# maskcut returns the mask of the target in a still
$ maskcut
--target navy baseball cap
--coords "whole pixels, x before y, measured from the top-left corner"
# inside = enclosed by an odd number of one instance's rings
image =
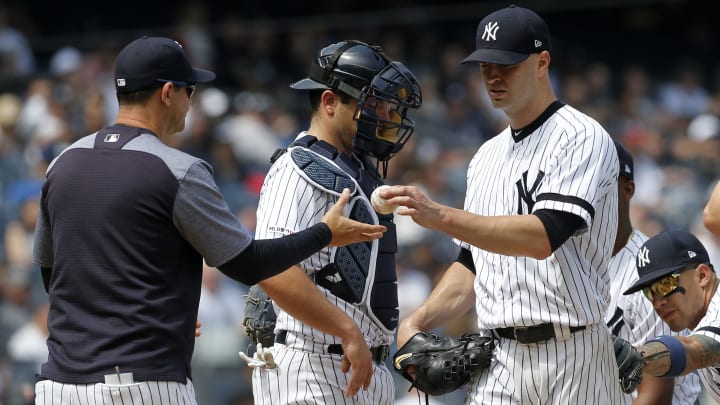
[[[630,180],[633,180],[634,166],[632,155],[630,153],[623,145],[616,141],[614,141],[618,156],[620,165],[620,169],[619,174],[625,177]]]
[[[209,82],[215,79],[215,73],[203,69],[193,68],[182,47],[177,41],[168,38],[144,36],[130,43],[121,50],[117,57],[115,65],[115,84],[117,92],[132,92],[161,86],[163,82],[171,81],[189,83],[198,83]]]
[[[690,265],[710,262],[709,256],[704,246],[694,235],[686,231],[674,230],[667,230],[647,240],[641,247],[636,257],[636,265],[640,279],[622,294],[628,295],[640,290],[665,277]]]
[[[532,10],[513,5],[496,11],[483,18],[478,25],[476,37],[476,50],[460,63],[482,62],[505,65],[512,65],[522,62],[531,54],[540,52],[544,50],[550,50],[550,36],[548,28],[544,20]]]

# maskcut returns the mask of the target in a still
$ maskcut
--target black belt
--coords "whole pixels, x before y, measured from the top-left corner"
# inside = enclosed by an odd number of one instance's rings
[[[389,356],[389,345],[382,345],[370,348],[373,360],[379,363],[383,363]],[[341,344],[331,344],[326,346],[326,352],[330,354],[343,355],[344,353],[343,349]],[[287,330],[280,330],[276,335],[275,342],[281,344],[285,345],[287,340]]]
[[[494,329],[494,331],[498,336],[509,339],[515,340],[522,344],[536,343],[548,340],[555,337],[555,329],[551,322],[527,327],[511,327]],[[583,325],[581,326],[573,326],[569,327],[570,333],[572,333],[586,329],[588,326]]]

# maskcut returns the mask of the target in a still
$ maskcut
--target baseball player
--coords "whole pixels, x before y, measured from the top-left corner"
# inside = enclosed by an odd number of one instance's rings
[[[368,223],[385,225],[388,230],[379,241],[325,249],[305,260],[298,267],[311,277],[329,302],[352,318],[361,329],[365,338],[365,350],[371,352],[374,361],[372,379],[368,389],[355,395],[347,395],[347,381],[341,337],[317,328],[319,324],[336,322],[335,318],[326,313],[316,313],[316,323],[305,322],[292,315],[281,303],[276,302],[275,343],[270,350],[277,367],[257,367],[253,372],[253,393],[256,404],[330,403],[335,404],[389,404],[394,402],[395,392],[392,376],[384,363],[388,355],[388,347],[393,341],[398,319],[398,303],[394,255],[397,249],[392,213],[383,215],[374,211],[369,200],[372,191],[383,183],[388,161],[401,149],[413,131],[414,124],[407,116],[408,108],[418,108],[421,103],[421,90],[413,74],[399,62],[391,61],[379,47],[356,41],[342,41],[322,48],[311,63],[309,77],[292,84],[291,88],[308,92],[312,115],[309,129],[301,133],[284,153],[277,154],[261,189],[256,235],[258,239],[275,238],[312,227],[338,197],[339,186],[352,189],[348,216]],[[286,288],[285,294],[294,294],[298,287]]]
[[[326,246],[371,241],[381,236],[385,227],[351,220],[341,215],[349,196],[347,189],[318,225],[273,241],[254,241],[230,210],[218,190],[207,163],[165,145],[162,141],[182,130],[196,83],[210,82],[216,75],[210,71],[193,68],[179,43],[168,38],[142,37],[130,43],[118,55],[115,67],[117,97],[120,107],[116,122],[73,143],[50,164],[42,190],[40,214],[37,221],[33,256],[41,271],[50,302],[48,321],[48,361],[42,365],[36,386],[36,404],[196,404],[191,368],[200,293],[203,258],[228,276],[246,284],[260,283],[272,297],[287,285],[314,287],[303,272],[287,268]],[[320,310],[337,321],[334,331],[341,328],[346,355],[353,368],[349,392],[366,385],[372,370],[370,353],[352,349],[366,343],[359,329],[346,314],[331,304],[315,289],[307,288],[294,296],[277,296],[300,320],[308,319]]]
[[[605,320],[613,335],[620,337],[634,345],[638,345],[655,336],[674,334],[670,329],[654,311],[651,302],[640,294],[623,295],[622,292],[629,288],[638,278],[635,266],[636,256],[642,244],[649,238],[631,225],[629,211],[629,204],[635,190],[633,160],[631,155],[620,143],[615,142],[620,165],[618,181],[618,230],[609,267],[610,281],[610,304]],[[623,397],[623,404],[685,404],[690,405],[694,404],[700,391],[699,379],[695,373],[673,379],[660,378],[649,375],[644,376],[636,391]]]
[[[632,294],[640,291],[651,302],[656,313],[673,331],[691,330],[690,335],[659,335],[647,341],[637,349],[644,358],[643,379],[649,376],[672,377],[686,376],[697,370],[706,392],[715,403],[720,403],[720,293],[718,289],[719,281],[705,248],[697,238],[687,231],[667,230],[647,240],[641,247],[636,257],[638,280],[623,294]]]
[[[617,229],[617,191],[618,159],[611,137],[595,120],[556,99],[549,79],[550,35],[544,20],[530,9],[512,6],[491,13],[479,22],[475,50],[463,63],[479,63],[491,103],[508,115],[510,126],[481,146],[469,164],[464,211],[434,203],[414,186],[394,186],[380,194],[391,203],[406,207],[396,213],[411,216],[417,224],[450,234],[461,247],[459,255],[424,304],[402,322],[397,333],[400,347],[415,333],[433,328],[451,318],[465,314],[474,301],[479,331],[499,338],[493,363],[471,381],[466,404],[617,404],[622,395],[610,332],[603,322],[609,297],[608,265]]]

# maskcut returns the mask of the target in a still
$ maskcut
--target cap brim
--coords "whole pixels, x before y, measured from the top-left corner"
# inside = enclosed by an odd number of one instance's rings
[[[485,49],[478,49],[465,58],[461,63],[461,64],[481,62],[504,65],[513,65],[521,62],[525,60],[529,57],[529,54],[497,49],[483,48]]]
[[[685,268],[688,264],[684,263],[669,267],[658,269],[650,273],[646,274],[642,276],[628,289],[622,295],[629,295],[638,291],[645,287],[650,285],[654,282],[663,278],[673,273],[678,270]]]
[[[298,90],[305,90],[326,89],[330,89],[330,87],[322,83],[313,80],[308,78],[306,78],[301,80],[290,85],[291,88]]]
[[[213,81],[216,77],[215,73],[208,70],[203,69],[193,68],[193,73],[194,77],[192,81],[195,83],[204,83]]]

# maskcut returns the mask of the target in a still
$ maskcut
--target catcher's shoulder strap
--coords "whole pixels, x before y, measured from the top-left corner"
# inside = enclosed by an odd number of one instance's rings
[[[338,194],[346,187],[352,191],[349,218],[365,223],[385,225],[388,230],[378,242],[359,243],[334,249],[332,263],[315,273],[315,282],[335,295],[352,304],[366,306],[371,317],[389,333],[397,327],[398,317],[398,305],[394,255],[397,250],[397,240],[392,215],[379,215],[374,212],[367,197],[382,182],[375,167],[357,157],[339,153],[335,147],[311,135],[305,135],[300,137],[291,144],[289,150],[294,165],[309,182],[324,190]]]

